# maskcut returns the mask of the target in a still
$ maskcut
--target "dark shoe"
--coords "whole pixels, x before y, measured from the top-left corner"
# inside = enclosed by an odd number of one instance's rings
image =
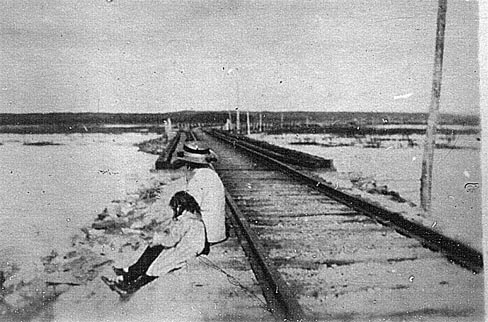
[[[144,274],[135,280],[128,283],[119,283],[121,289],[126,291],[129,294],[135,293],[138,290],[145,285],[149,283],[158,278],[158,277],[153,276],[149,276]]]
[[[120,298],[123,300],[129,300],[131,294],[132,293],[128,292],[128,287],[123,283],[119,283],[115,281],[104,276],[101,276],[102,281],[107,285],[108,285],[111,290],[119,294]]]
[[[112,268],[114,272],[117,276],[121,276],[123,281],[126,283],[130,283],[138,279],[139,277],[138,275],[134,276],[127,272],[122,268],[118,268],[114,266],[112,266]],[[120,282],[119,283],[120,285]]]
[[[203,255],[208,255],[210,252],[210,245],[208,241],[206,239],[205,243],[204,248],[201,253]]]
[[[128,274],[123,268],[118,268],[114,266],[112,266],[112,268],[114,272],[117,276],[124,276]]]
[[[158,278],[154,276],[149,276],[144,274],[133,281],[129,282],[117,282],[104,276],[101,276],[102,281],[107,285],[108,285],[111,290],[117,292],[119,295],[124,296],[132,294],[139,290],[140,288],[154,280]]]
[[[114,280],[111,279],[104,276],[101,276],[102,281],[113,291],[118,291],[118,290],[122,291],[124,290],[120,288],[120,283],[118,283]]]
[[[101,276],[102,281],[110,287],[114,285],[112,284],[115,284],[115,281],[104,276]]]

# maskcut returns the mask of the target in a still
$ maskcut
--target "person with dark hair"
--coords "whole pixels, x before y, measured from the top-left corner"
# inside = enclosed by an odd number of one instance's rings
[[[113,267],[114,271],[117,276],[115,279],[110,279],[104,276],[100,278],[113,290],[122,295],[127,295],[135,292],[143,286],[162,275],[180,269],[185,265],[187,261],[200,255],[203,251],[205,247],[206,237],[205,227],[201,217],[200,207],[196,201],[191,195],[184,191],[178,191],[171,199],[169,204],[173,211],[173,216],[172,221],[169,226],[160,233],[155,233],[150,244],[136,262],[127,268],[119,268]]]

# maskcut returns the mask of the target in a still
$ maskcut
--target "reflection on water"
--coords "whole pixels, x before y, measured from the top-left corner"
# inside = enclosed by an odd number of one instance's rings
[[[90,222],[94,216],[113,200],[122,198],[128,193],[133,191],[148,178],[157,156],[139,152],[133,144],[158,136],[128,133],[116,135],[108,134],[26,135],[0,134],[0,179],[0,242],[2,246],[0,254],[3,258],[12,258],[25,264],[30,264],[53,249],[61,250],[69,245],[69,239],[81,226]],[[62,145],[24,145],[23,142],[54,142]]]

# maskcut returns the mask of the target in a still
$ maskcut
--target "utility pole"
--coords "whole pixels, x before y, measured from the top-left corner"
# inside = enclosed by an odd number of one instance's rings
[[[250,119],[249,111],[247,111],[247,135],[250,135],[251,134]]]
[[[236,76],[236,117],[236,131],[239,135],[241,133],[240,118],[240,105],[239,90],[240,92],[239,84],[239,80],[237,74]]]
[[[438,6],[437,25],[435,53],[432,90],[431,99],[429,110],[424,148],[424,152],[422,164],[422,168],[420,194],[421,208],[430,215],[431,209],[432,176],[434,151],[435,145],[435,136],[439,113],[440,94],[441,90],[442,70],[444,43],[445,26],[446,22],[447,0],[438,0]]]
[[[236,130],[239,135],[240,133],[240,113],[239,108],[236,108]]]
[[[230,69],[227,73],[228,75],[233,74],[235,75],[236,87],[236,94],[235,92],[236,98],[236,131],[239,135],[240,133],[240,110],[239,112],[240,104],[240,100],[239,95],[240,89],[239,82],[239,78],[237,74],[238,68],[234,68],[236,69]]]
[[[259,132],[261,133],[263,131],[262,122],[262,111],[259,115]]]

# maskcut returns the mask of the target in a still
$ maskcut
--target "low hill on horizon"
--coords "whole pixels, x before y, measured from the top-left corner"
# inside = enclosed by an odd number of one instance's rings
[[[45,125],[68,124],[144,124],[161,125],[169,118],[175,123],[197,124],[208,125],[224,124],[230,113],[226,111],[181,111],[168,113],[89,113],[30,113],[22,114],[0,113],[0,125]],[[275,112],[262,111],[264,112],[249,112],[251,122],[257,122],[261,113],[263,122],[277,124],[281,123],[298,125],[303,124],[380,124],[384,123],[397,124],[425,124],[427,119],[427,113],[404,113],[360,112],[305,112],[301,111]],[[440,114],[440,124],[480,125],[480,117],[476,115]],[[241,123],[246,123],[246,112],[240,112],[240,119]],[[234,111],[231,115],[233,123],[237,119]]]

